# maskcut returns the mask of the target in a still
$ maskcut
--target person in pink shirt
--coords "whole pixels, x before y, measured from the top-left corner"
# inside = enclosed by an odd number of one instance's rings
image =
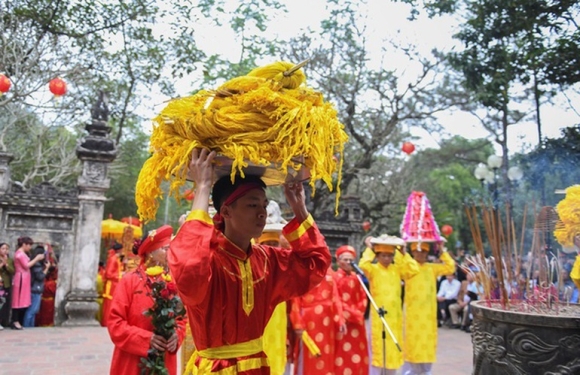
[[[30,268],[37,263],[43,261],[46,255],[42,254],[38,254],[32,259],[28,258],[34,241],[29,237],[20,237],[17,241],[17,249],[14,255],[14,259],[15,273],[13,278],[12,293],[12,320],[11,329],[21,330],[26,309],[31,305],[31,281]]]

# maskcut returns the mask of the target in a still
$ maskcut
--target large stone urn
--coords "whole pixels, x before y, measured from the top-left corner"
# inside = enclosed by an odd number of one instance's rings
[[[473,347],[474,375],[532,375],[536,374],[549,375],[559,374],[564,375],[580,374],[580,304],[562,304],[546,313],[534,312],[519,312],[524,308],[516,306],[510,310],[502,309],[499,303],[490,303],[486,301],[476,301],[472,303],[473,321],[472,335]]]

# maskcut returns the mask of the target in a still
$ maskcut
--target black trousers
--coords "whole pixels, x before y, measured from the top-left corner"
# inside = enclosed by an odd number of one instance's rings
[[[24,316],[27,309],[28,308],[14,308],[16,309],[12,309],[12,322],[19,322],[21,326],[22,324],[23,326]]]

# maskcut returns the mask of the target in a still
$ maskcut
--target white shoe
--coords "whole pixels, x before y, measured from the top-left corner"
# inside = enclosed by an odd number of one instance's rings
[[[1,324],[0,327],[0,331],[4,330],[4,328]]]

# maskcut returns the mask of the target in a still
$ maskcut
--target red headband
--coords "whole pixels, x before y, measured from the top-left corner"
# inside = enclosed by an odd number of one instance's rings
[[[224,223],[223,218],[220,214],[221,206],[234,204],[233,203],[237,200],[246,194],[250,191],[256,189],[263,189],[262,185],[256,182],[248,182],[237,187],[228,197],[218,208],[218,212],[213,216],[214,225],[218,230],[223,231],[224,227]]]

